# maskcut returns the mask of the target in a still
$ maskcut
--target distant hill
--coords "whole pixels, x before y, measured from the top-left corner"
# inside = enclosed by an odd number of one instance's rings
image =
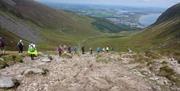
[[[157,24],[161,23],[165,21],[171,20],[175,18],[179,18],[180,16],[180,3],[177,4],[172,7],[171,7],[159,17],[155,24]]]
[[[123,24],[117,24],[117,25],[112,23],[112,22],[103,18],[91,17],[96,20],[92,23],[92,24],[98,28],[101,32],[116,33],[123,31],[134,31],[139,29],[137,28],[133,28],[127,25]]]
[[[151,43],[152,44],[156,45],[161,49],[169,49],[167,48],[173,49],[175,50],[180,49],[180,3],[179,3],[175,5],[166,10],[158,19],[155,24],[154,24],[145,30],[140,34],[139,35],[142,39],[143,37],[143,40],[146,44],[146,41]]]

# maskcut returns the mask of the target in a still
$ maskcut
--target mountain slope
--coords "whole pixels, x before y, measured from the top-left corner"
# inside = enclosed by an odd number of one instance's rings
[[[179,17],[178,18],[180,17],[180,3],[178,4],[177,4],[172,7],[171,7],[159,17],[155,24],[157,24],[161,23],[165,21],[171,20],[171,19]]]
[[[156,45],[161,49],[168,48],[173,49],[177,50],[175,49],[180,49],[180,3],[178,4],[177,4],[171,7],[162,14],[158,19],[155,24],[152,24],[154,25],[148,28],[143,32],[140,34],[138,35],[142,38],[144,38],[143,41],[145,41],[146,44],[146,41],[150,41],[151,44],[155,44]]]
[[[33,0],[0,0],[0,23],[1,31],[6,31],[11,33],[25,40],[31,41],[42,45],[39,46],[43,47],[48,46],[44,44],[51,43],[53,47],[59,43],[65,43],[69,44],[71,43],[75,43],[81,39],[82,39],[89,36],[99,35],[99,32],[98,32],[96,27],[91,24],[92,20],[91,18],[79,16],[72,13],[68,13],[61,10],[56,10],[48,7],[42,4],[38,3]],[[7,40],[10,41],[12,40]]]

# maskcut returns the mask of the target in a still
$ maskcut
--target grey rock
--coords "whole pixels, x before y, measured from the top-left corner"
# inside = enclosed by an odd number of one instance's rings
[[[44,62],[51,62],[52,60],[50,58],[46,57],[44,58],[42,58],[41,61]]]
[[[28,69],[24,71],[23,71],[22,75],[28,76],[38,74],[42,75],[47,73],[49,71],[45,69],[35,68],[31,68],[29,69]]]
[[[13,80],[11,77],[0,76],[0,88],[4,89],[8,88],[12,88],[16,86],[17,80]]]

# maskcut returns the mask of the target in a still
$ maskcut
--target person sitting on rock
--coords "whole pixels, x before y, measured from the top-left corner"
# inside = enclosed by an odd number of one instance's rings
[[[38,52],[37,54],[37,50],[36,47],[34,43],[32,43],[29,45],[28,52],[29,56],[30,54],[31,60],[34,60],[34,57],[37,56]]]

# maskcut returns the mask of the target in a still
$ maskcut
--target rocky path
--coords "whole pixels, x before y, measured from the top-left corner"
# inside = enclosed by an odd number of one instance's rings
[[[137,66],[137,64],[131,64],[127,65],[127,60],[131,60],[131,58],[125,56],[125,55],[122,57],[119,55],[104,54],[99,56],[95,55],[91,55],[85,54],[87,55],[76,56],[78,55],[71,57],[73,58],[60,58],[56,55],[52,56],[53,60],[51,61],[46,57],[40,57],[33,61],[32,61],[27,56],[24,60],[24,63],[18,64],[16,64],[10,67],[0,70],[0,72],[1,76],[6,77],[10,77],[14,79],[17,79],[20,83],[20,85],[15,88],[11,89],[8,89],[8,91],[163,91],[165,90],[155,88],[150,81],[140,74],[137,74],[137,72],[133,70],[132,71],[133,67]],[[101,60],[105,61],[107,62],[101,62],[103,61]]]

